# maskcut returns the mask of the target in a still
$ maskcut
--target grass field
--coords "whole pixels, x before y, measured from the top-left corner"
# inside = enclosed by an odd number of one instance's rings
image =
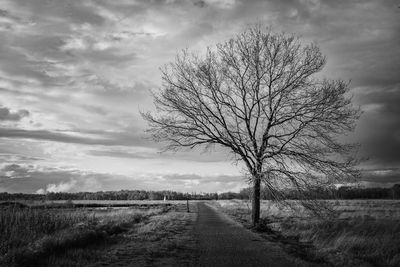
[[[184,260],[185,250],[190,250],[190,237],[185,229],[194,219],[196,213],[186,213],[186,203],[171,202],[167,204],[159,202],[151,202],[141,201],[139,205],[121,207],[117,206],[124,203],[100,203],[103,207],[75,207],[79,202],[63,202],[57,203],[32,203],[28,204],[3,203],[0,207],[0,266],[85,266],[100,265],[112,259],[112,263],[127,261],[131,263],[139,261],[140,265],[147,265],[149,261],[167,261],[172,259],[175,261]],[[176,232],[180,233],[180,238],[176,239]],[[159,240],[155,243],[151,241]]]
[[[382,200],[342,200],[338,201],[329,201],[334,211],[326,217],[317,218],[299,207],[296,211],[269,201],[263,201],[261,210],[262,222],[259,231],[264,232],[265,237],[281,243],[288,250],[300,256],[309,260],[324,262],[334,266],[400,266],[400,201]],[[231,200],[214,202],[213,205],[227,213],[246,226],[250,227],[250,203],[246,201]]]
[[[192,202],[189,214],[186,209],[186,201],[54,201],[44,202],[0,203],[0,266],[99,266],[103,265],[166,266],[192,266],[195,259],[196,240],[191,236],[193,223],[196,218],[196,205]],[[256,230],[267,239],[279,244],[292,254],[303,259],[333,266],[400,266],[400,201],[382,200],[342,200],[328,202],[334,211],[327,217],[316,217],[294,203],[295,211],[270,201],[263,201],[261,210],[262,222]],[[248,201],[234,200],[209,201],[213,206],[230,215],[245,226],[250,227],[250,212],[251,205]]]

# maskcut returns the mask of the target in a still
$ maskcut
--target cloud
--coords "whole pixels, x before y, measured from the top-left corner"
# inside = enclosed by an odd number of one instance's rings
[[[143,144],[142,137],[132,134],[117,132],[96,131],[80,132],[58,131],[36,130],[30,130],[10,128],[0,127],[0,138],[24,139],[52,141],[56,142],[89,145],[96,145],[115,146],[119,145],[132,146]]]
[[[29,111],[23,109],[14,112],[10,111],[10,109],[6,107],[0,107],[0,121],[18,121],[25,117],[28,117],[30,113],[29,112]]]
[[[97,139],[85,137],[79,137],[66,134],[58,132],[53,132],[45,130],[26,130],[22,129],[4,128],[0,128],[0,137],[12,138],[16,139],[20,138],[24,138],[38,140],[44,140],[60,142],[67,143],[92,144],[99,144],[110,141],[103,139]]]
[[[62,182],[58,184],[48,184],[45,189],[42,188],[36,191],[38,193],[43,194],[51,192],[71,192],[71,189],[75,188],[77,183],[76,180],[72,180],[69,182]]]
[[[100,191],[101,189],[101,184],[94,178],[87,178],[89,179],[82,180],[72,179],[66,182],[61,182],[57,184],[51,183],[53,184],[48,184],[47,183],[46,188],[41,188],[36,191],[36,193],[41,194],[62,192],[66,192],[70,193],[73,192],[93,192]]]
[[[96,156],[112,157],[131,158],[142,159],[146,159],[155,158],[156,157],[155,153],[141,152],[120,151],[116,150],[92,150],[88,152],[90,153],[88,154]]]
[[[103,24],[105,19],[100,15],[96,11],[89,3],[88,1],[76,2],[71,2],[67,4],[62,4],[58,1],[49,2],[45,0],[33,0],[28,2],[23,0],[13,0],[11,2],[14,10],[20,10],[19,13],[35,14],[39,17],[43,17],[45,21],[46,20],[52,22],[60,22],[61,18],[65,20],[64,22],[73,23],[87,23],[93,25],[99,25]],[[16,9],[17,6],[20,9]]]
[[[202,8],[206,6],[206,2],[203,0],[197,0],[199,1],[194,1],[194,3],[193,4],[198,7]]]
[[[400,131],[399,120],[400,82],[398,72],[400,67],[400,24],[397,1],[343,1],[294,0],[286,1],[238,0],[149,1],[145,0],[129,1],[74,1],[70,2],[39,0],[7,0],[2,2],[0,14],[0,97],[7,107],[0,107],[0,150],[5,153],[20,153],[26,156],[52,158],[56,155],[42,152],[60,143],[63,148],[57,151],[58,159],[86,168],[75,154],[80,153],[106,164],[114,164],[129,171],[133,163],[146,161],[147,172],[162,168],[163,183],[150,184],[145,181],[128,182],[122,176],[118,186],[148,187],[169,186],[184,188],[234,188],[238,184],[226,179],[203,175],[196,166],[209,164],[217,168],[217,163],[231,160],[226,151],[217,149],[213,153],[203,154],[199,151],[159,154],[155,153],[161,145],[145,139],[143,131],[147,126],[140,116],[138,110],[153,110],[150,89],[157,91],[161,84],[159,67],[173,60],[178,50],[187,48],[201,52],[208,46],[226,40],[250,23],[259,22],[272,26],[273,30],[299,34],[305,42],[316,41],[329,61],[321,76],[351,80],[355,103],[365,110],[354,137],[362,143],[362,154],[371,158],[362,168],[387,169],[398,167],[400,163]],[[8,189],[12,190],[32,188],[45,190],[65,187],[73,181],[79,184],[82,173],[56,170],[45,172],[43,177],[35,176],[41,187],[23,171],[27,165],[36,166],[27,159],[16,159],[11,162],[24,167],[8,170],[21,178]],[[168,172],[178,173],[191,167],[199,177],[173,175],[165,176]],[[106,178],[100,175],[96,178],[108,188],[113,188]],[[385,181],[382,177],[368,174],[367,179]],[[150,149],[135,150],[137,146]],[[54,177],[46,176],[53,171]]]
[[[123,148],[104,148],[97,150],[91,150],[87,153],[94,156],[105,157],[112,157],[132,159],[153,159],[176,160],[198,162],[232,162],[234,158],[227,156],[229,152],[222,149],[215,149],[213,152],[209,151],[203,151],[199,149],[194,149],[185,151],[181,151],[178,153],[163,151],[156,148],[143,147],[139,147],[133,148],[121,147]]]
[[[385,168],[400,166],[400,110],[399,106],[400,100],[400,83],[396,85],[388,87],[384,87],[378,90],[374,87],[367,87],[358,90],[357,100],[362,106],[364,113],[361,118],[358,126],[356,130],[356,135],[361,145],[361,151],[363,155],[369,158],[365,165],[380,166]]]
[[[15,162],[30,163],[35,161],[42,160],[42,158],[37,157],[20,155],[16,154],[2,153],[0,151],[0,160],[3,162],[7,162],[7,161],[11,162]]]
[[[0,181],[3,180],[20,179],[30,177],[30,172],[34,167],[34,165],[32,165],[21,163],[13,163],[9,164],[3,164],[0,169]]]
[[[49,192],[68,192],[97,191],[102,190],[102,180],[106,180],[113,176],[99,173],[85,172],[74,168],[56,167],[49,167],[36,164],[30,164],[12,163],[10,164],[5,164],[0,167],[0,187],[9,192],[23,192],[27,193],[38,192],[44,193]]]
[[[364,170],[362,173],[362,181],[376,183],[391,184],[400,183],[400,168],[386,168],[384,169],[376,169]]]
[[[174,190],[184,192],[219,192],[237,190],[246,186],[244,179],[239,175],[226,175],[222,174],[208,175],[177,173],[161,174],[163,173],[138,173],[132,176],[107,173],[100,173],[84,171],[75,168],[57,167],[49,167],[36,164],[25,164],[11,163],[0,167],[0,188],[8,192],[44,193],[49,192],[73,192],[119,190],[123,189],[166,190]]]

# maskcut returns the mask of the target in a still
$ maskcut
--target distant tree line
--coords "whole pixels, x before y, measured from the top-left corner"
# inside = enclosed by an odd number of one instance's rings
[[[251,188],[244,188],[238,192],[208,193],[185,193],[165,190],[161,191],[129,190],[111,191],[89,192],[68,193],[62,192],[50,192],[46,194],[31,194],[17,193],[11,194],[6,192],[0,193],[0,201],[9,200],[41,200],[39,201],[52,200],[164,200],[204,200],[247,199],[251,199]],[[400,199],[400,184],[396,184],[390,188],[368,188],[344,186],[337,188],[310,188],[306,193],[311,197],[321,199]],[[282,193],[285,199],[300,199],[306,197],[303,191],[300,195],[296,190],[286,190]],[[266,188],[262,188],[261,193],[261,199],[266,200],[274,199]]]
[[[400,184],[396,184],[390,188],[383,188],[377,187],[371,188],[359,187],[343,186],[338,188],[332,187],[333,188],[310,187],[308,191],[299,193],[295,190],[285,190],[282,194],[284,199],[303,199],[309,197],[316,199],[400,199]],[[243,188],[239,193],[231,192],[227,192],[218,194],[218,199],[250,199],[251,194],[252,190],[249,188]],[[270,193],[266,188],[262,188],[261,193],[261,199],[265,200],[269,200],[274,199]]]
[[[17,200],[21,199],[28,200],[99,200],[164,200],[162,199],[171,200],[205,200],[218,199],[218,193],[186,193],[171,191],[156,191],[134,190],[121,190],[119,191],[110,191],[88,192],[67,193],[65,192],[50,192],[46,194],[30,194],[18,193],[10,194],[6,192],[0,194],[0,200]]]

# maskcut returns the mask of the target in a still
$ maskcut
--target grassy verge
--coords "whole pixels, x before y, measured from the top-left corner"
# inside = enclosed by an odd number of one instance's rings
[[[73,264],[51,264],[57,259],[63,258],[67,260],[71,253],[80,257],[84,261],[86,256],[83,250],[91,247],[95,248],[90,253],[92,259],[96,257],[96,249],[102,247],[105,242],[112,242],[114,236],[128,231],[135,225],[147,220],[151,217],[168,211],[170,207],[153,207],[146,210],[129,209],[121,210],[92,211],[85,209],[50,209],[34,209],[16,205],[3,206],[0,211],[0,266],[76,266]],[[75,261],[80,262],[79,258]]]
[[[288,251],[304,259],[322,263],[325,262],[333,266],[385,266],[389,267],[400,266],[400,226],[399,219],[387,217],[381,218],[376,218],[367,215],[343,218],[338,217],[320,218],[315,218],[293,213],[283,213],[278,208],[275,213],[270,207],[265,208],[259,229],[254,229],[258,231],[266,238],[281,243]],[[250,210],[245,204],[239,201],[222,202],[213,204],[226,213],[247,227],[250,227]],[[265,212],[267,209],[269,213]]]
[[[104,257],[97,262],[98,265],[102,265],[113,266],[118,264],[124,266],[195,266],[196,256],[196,241],[193,235],[193,228],[196,217],[193,206],[190,213],[187,212],[185,205],[175,205],[174,208],[165,213],[161,213],[151,217],[146,220],[139,223],[130,231],[124,234],[122,239],[118,242],[108,247]]]
[[[391,267],[400,266],[400,226],[399,221],[387,219],[376,219],[372,217],[365,216],[345,219],[317,220],[312,222],[300,221],[296,222],[284,221],[280,224],[281,228],[281,232],[288,236],[297,236],[301,242],[313,244],[318,254],[323,255],[335,266],[371,266],[386,266]]]

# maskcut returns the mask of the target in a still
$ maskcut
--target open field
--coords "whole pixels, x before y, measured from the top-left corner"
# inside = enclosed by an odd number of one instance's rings
[[[171,261],[184,266],[189,264],[195,258],[186,255],[193,253],[194,242],[190,234],[190,226],[196,217],[195,212],[187,213],[185,202],[174,202],[166,203],[141,201],[140,205],[128,206],[123,208],[111,206],[127,203],[114,203],[109,200],[105,208],[89,208],[83,207],[77,208],[73,206],[83,202],[69,202],[64,203],[46,203],[42,205],[34,202],[29,206],[11,203],[3,203],[0,207],[0,266],[95,266],[113,264],[144,266],[151,264],[163,264]]]
[[[380,200],[340,200],[331,202],[334,212],[323,218],[317,218],[299,207],[294,211],[269,201],[263,201],[261,210],[262,218],[262,223],[259,230],[265,238],[278,242],[289,251],[309,260],[325,262],[334,266],[400,266],[400,201]],[[228,214],[248,227],[250,226],[250,203],[246,201],[232,200],[213,202],[211,204]]]
[[[59,201],[43,202],[0,202],[0,266],[166,266],[195,266],[198,244],[193,229],[197,216],[197,202],[191,201],[189,214],[186,209],[186,201]],[[332,205],[333,212],[323,217],[316,217],[299,206],[293,205],[297,211],[270,201],[263,201],[261,212],[263,218],[259,227],[254,230],[269,242],[279,246],[293,257],[313,263],[317,266],[400,266],[400,201],[384,200],[340,200],[336,201],[324,201]],[[238,200],[220,200],[206,202],[216,209],[228,214],[250,229],[250,202]]]
[[[320,202],[331,208],[336,216],[342,219],[354,217],[363,217],[367,216],[379,219],[385,218],[390,219],[400,219],[400,200],[324,200]],[[264,216],[280,218],[302,218],[313,215],[303,207],[299,205],[294,201],[288,201],[295,210],[272,201],[263,200],[261,206],[261,215]],[[227,209],[238,209],[251,211],[251,204],[249,201],[235,200],[218,200],[219,205]]]
[[[0,201],[0,207],[3,205],[9,205],[13,204],[34,208],[125,208],[131,207],[134,208],[145,208],[161,206],[165,206],[180,205],[185,203],[185,201],[180,201],[170,200],[166,201],[160,200],[48,200],[44,201],[30,200],[18,200],[16,201]]]

